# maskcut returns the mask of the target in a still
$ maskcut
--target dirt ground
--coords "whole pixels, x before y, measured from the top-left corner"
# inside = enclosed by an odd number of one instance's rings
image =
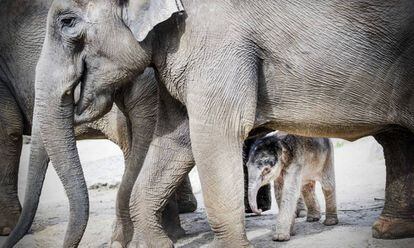
[[[322,224],[323,216],[320,222],[312,223],[306,223],[305,218],[297,219],[294,230],[296,234],[289,242],[277,243],[271,240],[277,217],[277,208],[273,202],[272,209],[261,216],[247,215],[246,220],[247,233],[248,237],[256,247],[379,247],[414,247],[414,239],[407,239],[387,241],[372,239],[371,234],[371,225],[380,214],[384,201],[385,167],[381,147],[370,136],[352,143],[340,140],[334,140],[335,148],[335,162],[339,216],[339,225],[327,227]],[[109,247],[113,220],[115,213],[115,204],[116,186],[119,182],[123,171],[123,161],[121,152],[116,146],[107,141],[83,141],[78,143],[80,154],[89,188],[91,205],[89,225],[79,247]],[[17,246],[22,248],[39,247],[61,247],[68,219],[68,204],[62,187],[54,171],[51,167],[48,172],[38,212],[32,230]],[[197,171],[193,170],[190,175],[194,191],[200,205],[195,213],[181,215],[182,224],[187,233],[186,237],[177,242],[176,247],[202,247],[209,243],[213,238],[206,218]],[[23,192],[27,170],[29,146],[25,146],[23,150],[19,184],[20,192]],[[324,201],[319,186],[317,190],[322,210],[324,212]],[[0,237],[0,245],[5,239]]]

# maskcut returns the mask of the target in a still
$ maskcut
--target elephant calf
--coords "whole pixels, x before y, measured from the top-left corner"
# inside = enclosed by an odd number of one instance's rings
[[[274,180],[275,190],[275,195],[279,208],[279,217],[277,221],[276,232],[272,239],[275,241],[285,241],[290,239],[290,235],[294,222],[296,204],[300,198],[301,192],[308,209],[307,216],[307,222],[319,221],[320,217],[320,209],[318,201],[315,194],[315,180],[321,183],[326,203],[326,218],[324,222],[325,225],[334,225],[338,223],[336,203],[334,166],[333,161],[333,148],[329,139],[325,138],[310,138],[297,136],[279,132],[273,132],[258,140],[254,143],[250,151],[247,165],[249,176],[249,201],[252,210],[257,213],[261,213],[256,204],[256,197],[258,189],[265,184],[269,184],[271,180]],[[299,191],[302,184],[302,192]]]

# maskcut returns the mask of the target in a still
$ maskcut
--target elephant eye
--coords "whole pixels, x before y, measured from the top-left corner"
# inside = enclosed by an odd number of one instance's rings
[[[264,167],[262,172],[262,176],[264,176],[270,173],[271,171],[271,169],[267,166],[265,167]]]
[[[62,28],[67,27],[73,27],[75,24],[76,18],[72,17],[69,17],[61,19],[61,22]]]
[[[77,38],[82,34],[82,25],[78,25],[81,19],[76,15],[72,14],[66,14],[60,16],[59,21],[60,30],[64,37],[72,39]]]

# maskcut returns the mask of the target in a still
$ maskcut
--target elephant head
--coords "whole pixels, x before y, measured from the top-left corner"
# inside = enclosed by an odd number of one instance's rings
[[[260,188],[274,180],[282,173],[283,166],[287,164],[291,157],[291,152],[288,145],[282,140],[275,136],[271,135],[257,140],[252,146],[249,152],[249,157],[246,165],[248,170],[248,198],[250,207],[254,213],[259,214],[262,212],[257,206],[257,194]]]
[[[63,247],[74,247],[80,242],[88,220],[89,210],[88,193],[75,143],[74,124],[93,120],[102,116],[110,110],[113,102],[113,96],[116,89],[140,74],[151,64],[151,30],[158,24],[167,20],[176,13],[183,12],[183,7],[178,0],[55,0],[49,11],[47,21],[47,30],[40,58],[36,67],[34,127],[35,135],[38,140],[32,148],[32,154],[41,151],[47,153],[64,185],[70,204],[70,220]],[[39,161],[34,154],[29,165],[33,171],[28,177],[28,188],[22,215],[17,226],[4,247],[12,247],[30,228],[36,210],[47,165],[47,161]],[[81,84],[80,100],[76,103],[74,99],[75,87]]]

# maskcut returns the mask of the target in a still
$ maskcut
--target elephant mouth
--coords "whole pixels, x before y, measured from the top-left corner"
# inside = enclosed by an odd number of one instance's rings
[[[108,90],[104,90],[96,89],[93,84],[85,86],[85,81],[81,81],[79,85],[79,97],[74,102],[74,121],[75,125],[84,123],[94,121],[100,118],[110,111],[112,107],[114,101],[114,97],[115,91]]]
[[[110,111],[112,107],[113,103],[113,98],[112,94],[106,94],[95,97],[91,100],[80,101],[76,102],[74,106],[75,110],[74,117],[74,124],[76,125],[94,121],[100,118]]]
[[[81,124],[86,121],[81,121],[85,119],[86,118],[82,115],[86,115],[85,112],[90,106],[91,102],[88,97],[88,99],[84,98],[83,94],[82,93],[84,89],[83,85],[82,87],[84,81],[81,78],[78,83],[74,91],[74,100],[73,104],[74,114],[74,123],[77,124]]]

